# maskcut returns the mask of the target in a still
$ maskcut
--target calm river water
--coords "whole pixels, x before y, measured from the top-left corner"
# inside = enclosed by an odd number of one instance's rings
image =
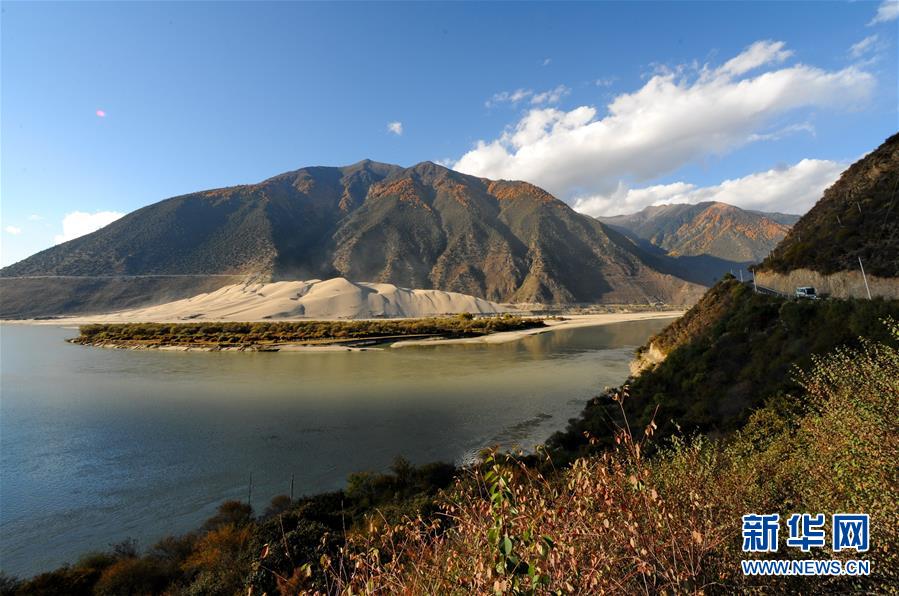
[[[165,534],[193,530],[225,499],[247,497],[249,476],[252,472],[254,508],[261,511],[273,495],[288,493],[292,473],[296,478],[296,495],[340,488],[351,471],[384,471],[398,454],[418,464],[437,460],[463,462],[485,445],[532,448],[580,412],[585,402],[605,387],[624,381],[633,350],[669,321],[653,320],[549,332],[511,343],[429,346],[365,352],[295,353],[183,353],[95,349],[63,342],[76,331],[50,326],[3,325],[0,329],[0,568],[9,574],[28,575],[76,560],[79,555],[133,537],[143,549]]]

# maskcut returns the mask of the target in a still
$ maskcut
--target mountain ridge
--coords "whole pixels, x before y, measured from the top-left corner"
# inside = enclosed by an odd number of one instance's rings
[[[140,208],[100,230],[46,250],[0,270],[0,280],[16,277],[55,276],[237,275],[269,280],[345,278],[412,288],[454,291],[499,302],[564,303],[619,302],[693,302],[702,287],[660,270],[656,259],[597,220],[580,214],[539,187],[520,181],[491,180],[462,174],[429,161],[408,168],[364,160],[344,167],[312,166],[279,174],[257,183],[183,194]],[[76,295],[57,303],[70,304],[62,310],[76,310],[90,297]],[[4,295],[16,289],[4,282]],[[0,314],[11,316],[5,307]]]
[[[717,201],[708,201],[694,204],[671,204],[651,206],[632,214],[597,218],[602,221],[666,250],[671,256],[696,256],[707,255],[739,263],[760,262],[789,231],[789,225],[784,222],[799,220],[799,216],[776,213],[770,215],[764,212],[748,210]]]

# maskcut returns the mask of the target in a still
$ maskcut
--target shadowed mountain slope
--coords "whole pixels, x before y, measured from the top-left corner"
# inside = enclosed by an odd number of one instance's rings
[[[899,133],[884,141],[882,145],[847,169],[835,184],[826,190],[822,198],[793,227],[789,234],[761,265],[758,270],[785,274],[802,268],[824,274],[858,270],[860,257],[867,273],[884,278],[899,278],[899,207],[897,197],[899,189]]]

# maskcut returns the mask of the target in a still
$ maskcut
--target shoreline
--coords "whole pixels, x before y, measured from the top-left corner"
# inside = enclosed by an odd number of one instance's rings
[[[122,317],[130,311],[118,311],[96,315],[74,315],[17,319],[0,319],[0,325],[44,325],[76,328],[81,325],[100,324],[140,324],[149,323],[172,324],[197,323],[278,323],[323,322],[385,321],[413,320],[429,318],[452,317],[462,313],[435,313],[418,316],[365,316],[359,317],[343,316],[270,318],[198,317],[173,316],[167,317]],[[679,307],[674,305],[668,305],[655,307],[642,305],[616,305],[597,305],[604,310],[600,312],[591,312],[592,309],[577,307],[569,309],[548,310],[527,308],[523,305],[518,305],[500,313],[470,313],[477,317],[487,317],[507,315],[526,318],[542,318],[561,317],[573,319],[614,316],[635,317],[646,315],[663,317],[670,316],[680,316],[688,310],[690,306]]]
[[[495,333],[477,337],[440,339],[424,339],[402,340],[392,343],[389,348],[400,348],[412,346],[444,345],[451,344],[499,344],[517,341],[528,336],[551,332],[563,329],[571,329],[620,323],[659,319],[676,319],[683,315],[687,310],[641,312],[627,313],[612,313],[577,315],[567,315],[564,320],[544,319],[545,327]]]
[[[117,350],[179,352],[206,352],[229,353],[269,353],[292,352],[350,352],[383,351],[384,347],[354,346],[348,346],[333,344],[316,345],[294,344],[269,345],[257,347],[234,347],[200,346],[158,345],[157,346],[123,345],[109,342],[92,344],[75,342],[71,340],[64,340],[68,343],[84,347]]]

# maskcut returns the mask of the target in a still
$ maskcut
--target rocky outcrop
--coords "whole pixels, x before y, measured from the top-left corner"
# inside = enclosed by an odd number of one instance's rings
[[[646,370],[650,370],[665,360],[666,355],[658,346],[655,342],[650,341],[648,345],[638,351],[635,358],[630,363],[630,375],[635,377]]]
[[[670,353],[680,346],[688,344],[707,332],[723,318],[740,296],[751,292],[751,288],[729,276],[709,289],[698,303],[639,348],[630,366],[632,376],[636,376],[646,370],[652,369],[665,360]]]

